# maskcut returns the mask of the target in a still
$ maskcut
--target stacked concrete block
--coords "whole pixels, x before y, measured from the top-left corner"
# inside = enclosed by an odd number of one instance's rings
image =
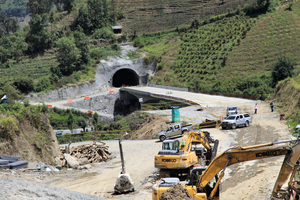
[[[22,157],[17,156],[1,155],[0,153],[0,169],[16,169],[27,168],[28,166],[28,161],[20,161],[18,160]]]

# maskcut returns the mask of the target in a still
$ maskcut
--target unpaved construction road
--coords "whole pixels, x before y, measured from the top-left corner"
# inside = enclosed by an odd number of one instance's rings
[[[113,194],[113,187],[117,177],[121,170],[121,165],[118,146],[118,141],[105,141],[113,158],[105,163],[93,164],[93,169],[84,171],[70,170],[66,170],[58,172],[31,172],[27,170],[25,172],[19,171],[12,173],[12,171],[0,171],[0,178],[22,178],[33,182],[40,183],[101,197],[108,199],[121,199],[146,200],[151,199],[151,187],[155,182],[152,173],[157,171],[154,167],[154,155],[161,149],[161,143],[156,140],[124,140],[123,145],[126,171],[130,174],[135,184],[135,192],[126,194],[116,195]],[[248,128],[238,128],[234,130],[206,129],[213,136],[220,141],[218,152],[219,154],[230,147],[241,146],[247,146],[290,139],[293,139],[285,121],[280,121],[278,113],[271,113],[267,102],[258,102],[258,114],[253,115],[255,101],[236,99],[235,102],[230,97],[230,105],[237,105],[241,112],[248,112],[253,116],[253,121]],[[221,199],[225,200],[230,199],[269,199],[272,190],[282,163],[284,157],[278,157],[246,162],[234,165],[227,168],[222,182]],[[209,113],[215,116],[225,116],[226,102],[226,97],[222,97],[222,103],[219,104],[215,101],[212,106],[205,107],[203,113]],[[199,118],[201,118],[201,112],[198,112]],[[188,116],[192,119],[198,116]],[[182,115],[188,115],[185,113],[179,113]],[[210,99],[206,99],[208,103]],[[156,124],[160,124],[159,120]]]

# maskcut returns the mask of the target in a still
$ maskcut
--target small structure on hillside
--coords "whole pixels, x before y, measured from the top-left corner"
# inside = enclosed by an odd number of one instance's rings
[[[112,27],[114,34],[121,34],[122,32],[122,26],[112,26]]]

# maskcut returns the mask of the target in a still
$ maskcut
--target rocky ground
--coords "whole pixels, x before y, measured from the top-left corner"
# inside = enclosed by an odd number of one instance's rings
[[[59,172],[45,172],[26,170],[0,170],[0,185],[5,185],[13,181],[14,190],[10,187],[4,190],[6,197],[11,198],[15,195],[20,199],[29,199],[28,195],[32,195],[32,199],[45,196],[45,199],[57,199],[54,193],[62,188],[69,193],[72,198],[73,191],[108,199],[137,200],[147,200],[152,198],[152,185],[158,181],[156,175],[157,171],[154,167],[154,155],[161,149],[161,143],[157,139],[153,140],[127,140],[123,141],[123,146],[126,170],[131,176],[135,184],[135,192],[126,194],[116,195],[113,192],[113,186],[117,177],[121,170],[121,163],[117,141],[105,141],[112,153],[112,159],[104,163],[93,164],[91,169],[87,170],[63,170]],[[210,132],[214,137],[220,141],[218,152],[221,153],[230,147],[239,146],[247,146],[257,144],[279,141],[293,138],[292,137],[286,122],[279,120],[279,113],[275,112],[271,113],[267,102],[258,102],[258,114],[253,115],[255,101],[242,102],[237,98],[236,103],[241,112],[248,112],[253,116],[253,121],[248,128],[238,128],[234,130],[208,129],[203,129]],[[251,161],[230,166],[225,170],[225,176],[222,181],[221,199],[269,199],[272,190],[282,163],[283,157],[278,157],[259,160]],[[197,111],[197,107],[191,107],[187,109],[180,109],[180,116],[192,119],[194,122],[201,121],[206,117],[211,116],[225,116],[225,105],[220,106],[206,107],[201,111]],[[164,123],[157,117],[157,121],[153,121],[151,126],[156,127],[153,132],[162,130],[160,124]],[[31,182],[35,186],[25,187],[23,179]],[[39,185],[45,190],[43,191],[33,189]],[[88,197],[83,197],[80,199],[91,199]],[[195,113],[190,111],[195,109]],[[27,191],[23,193],[19,191]]]

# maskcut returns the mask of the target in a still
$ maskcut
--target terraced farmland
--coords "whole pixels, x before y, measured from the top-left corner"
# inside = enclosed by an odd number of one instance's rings
[[[115,1],[112,1],[115,12],[121,12],[124,14],[125,18],[117,22],[124,27],[122,28],[131,34],[135,31],[138,34],[150,32],[154,32],[166,30],[174,29],[183,25],[189,24],[196,19],[199,20],[203,20],[212,16],[221,14],[226,13],[235,9],[239,6],[244,7],[245,3],[250,4],[257,1],[251,0],[240,0],[236,1],[232,0],[225,1],[222,4],[222,0],[188,0],[184,1],[174,0],[172,1],[168,0],[164,1],[146,0],[137,0],[133,1],[129,0],[119,0]]]

